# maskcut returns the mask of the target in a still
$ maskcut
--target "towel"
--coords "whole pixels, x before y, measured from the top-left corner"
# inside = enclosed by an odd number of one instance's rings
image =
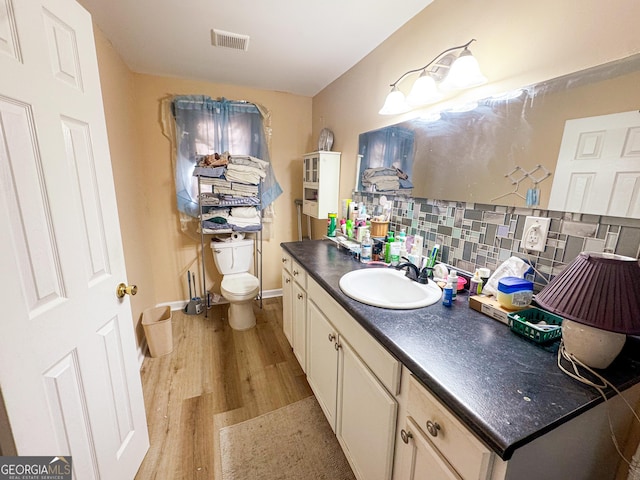
[[[252,206],[247,207],[233,207],[230,213],[232,217],[242,218],[247,219],[252,219],[258,217],[258,212],[256,208]]]
[[[227,221],[230,225],[242,227],[256,225],[260,225],[260,218],[256,216],[256,217],[250,219],[248,218],[242,218],[240,217],[228,216]]]
[[[248,193],[257,195],[258,191],[258,186],[256,185],[249,185],[238,183],[233,183],[231,187],[233,191],[240,192]]]
[[[226,179],[234,182],[238,182],[255,185],[259,184],[262,179],[266,177],[266,173],[261,169],[244,165],[237,165],[231,164],[227,166]]]
[[[231,164],[248,166],[264,170],[268,167],[269,163],[261,159],[255,157],[249,156],[239,156],[233,155],[235,156],[231,156],[229,160]]]

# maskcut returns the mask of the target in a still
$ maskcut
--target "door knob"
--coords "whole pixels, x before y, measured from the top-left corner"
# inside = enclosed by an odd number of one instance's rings
[[[117,286],[116,293],[116,294],[118,298],[123,298],[126,294],[130,295],[134,295],[137,293],[138,287],[135,285],[127,285],[123,283],[121,283]]]

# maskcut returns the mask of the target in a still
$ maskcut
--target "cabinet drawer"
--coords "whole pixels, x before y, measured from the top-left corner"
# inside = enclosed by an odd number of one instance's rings
[[[291,262],[291,274],[295,282],[297,282],[305,291],[307,287],[307,274],[306,270],[299,265],[296,261],[292,259]]]
[[[309,277],[307,290],[309,299],[316,303],[320,309],[324,313],[340,334],[344,336],[366,365],[393,396],[399,394],[401,366],[399,361],[393,356],[352,317],[319,285],[313,279]]]
[[[318,202],[316,201],[308,200],[304,200],[303,205],[303,214],[311,216],[317,218],[319,213],[318,206]]]
[[[432,395],[412,376],[410,380],[407,410],[409,415],[432,443],[455,469],[464,480],[484,480],[488,478],[493,458],[493,454],[461,423]]]
[[[281,254],[281,258],[282,268],[288,272],[291,273],[292,258],[291,257],[289,253],[288,253],[284,250],[282,250]]]

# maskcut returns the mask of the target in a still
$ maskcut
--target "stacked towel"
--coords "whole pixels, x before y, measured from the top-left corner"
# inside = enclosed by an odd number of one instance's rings
[[[251,226],[260,225],[260,218],[258,210],[254,207],[233,207],[227,220],[229,224],[233,226],[242,228]]]
[[[261,170],[265,171],[269,164],[269,163],[261,159],[251,156],[235,156],[235,155],[229,158],[229,163],[237,165],[244,165],[261,169]]]
[[[235,207],[231,208],[230,215],[233,217],[239,218],[252,219],[258,217],[258,213],[256,208],[252,206],[244,206],[242,207]]]
[[[230,209],[225,209],[215,208],[217,209],[212,209],[205,213],[201,213],[201,220],[211,220],[218,223],[222,223],[222,219],[226,224],[226,220],[230,214]]]
[[[385,191],[398,190],[402,188],[412,188],[412,185],[408,178],[407,174],[397,168],[379,167],[365,170],[362,175],[362,183],[363,187],[369,187],[374,186],[376,191]]]
[[[234,182],[231,187],[232,191],[237,192],[237,194],[245,194],[245,196],[254,195],[258,194],[258,185],[248,185]]]
[[[200,197],[201,205],[206,206],[215,206],[220,204],[220,199],[218,195],[210,192],[204,192],[206,193],[201,193]]]
[[[229,164],[227,167],[226,177],[229,181],[255,185],[258,185],[262,179],[266,178],[266,172],[262,169],[245,165]]]

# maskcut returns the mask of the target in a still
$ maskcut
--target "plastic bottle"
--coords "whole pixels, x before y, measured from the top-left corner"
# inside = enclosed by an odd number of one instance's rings
[[[391,261],[391,245],[394,241],[394,232],[390,230],[387,234],[387,239],[385,245],[384,259],[385,263],[390,263]]]
[[[448,283],[452,283],[451,284],[453,288],[452,296],[452,300],[455,301],[457,297],[457,292],[458,280],[457,273],[455,270],[451,270],[448,277]]]
[[[366,230],[364,238],[361,244],[361,252],[360,261],[363,263],[369,263],[372,258],[372,243],[370,233]]]
[[[402,243],[399,239],[396,239],[395,241],[390,244],[390,261],[391,265],[395,266],[399,264],[401,247]]]
[[[443,291],[443,300],[442,302],[444,306],[448,306],[449,307],[453,305],[453,295],[454,289],[450,281],[448,281]]]
[[[329,213],[328,215],[327,236],[330,237],[335,237],[336,235],[337,219],[337,214],[335,213]]]
[[[404,228],[402,228],[398,235],[398,240],[404,243],[406,242],[406,229]]]
[[[469,298],[475,295],[479,295],[482,291],[483,281],[480,275],[479,270],[476,270],[473,277],[470,279],[469,290]]]

